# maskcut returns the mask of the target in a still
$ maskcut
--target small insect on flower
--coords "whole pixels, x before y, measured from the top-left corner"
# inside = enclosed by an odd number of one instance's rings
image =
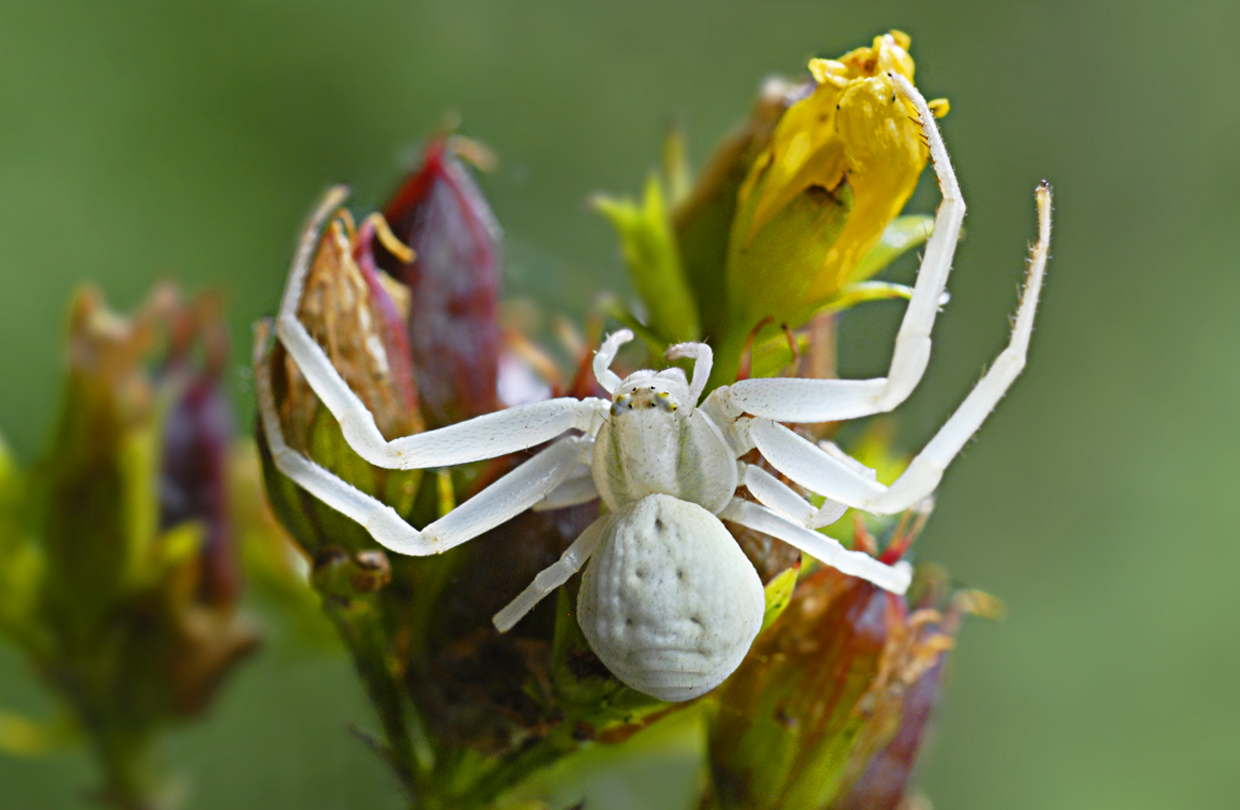
[[[493,619],[504,632],[587,563],[578,597],[578,621],[594,652],[621,681],[660,700],[683,701],[710,691],[736,669],[760,629],[765,605],[762,584],[721,520],[775,536],[828,565],[900,594],[909,586],[909,563],[886,564],[815,531],[837,519],[848,506],[878,514],[897,513],[931,496],[947,466],[1003,396],[1023,368],[1044,272],[1050,236],[1050,189],[1044,184],[1036,194],[1040,229],[1009,345],[946,424],[889,488],[833,447],[814,444],[779,423],[813,423],[853,419],[891,410],[905,400],[923,376],[932,346],[930,337],[965,212],[960,190],[933,116],[923,97],[904,76],[892,72],[888,79],[915,112],[927,141],[943,198],[885,378],[863,380],[778,378],[748,379],[717,388],[702,402],[713,360],[706,343],[681,343],[668,350],[668,358],[693,360],[692,379],[678,368],[638,371],[623,379],[609,369],[620,347],[634,336],[627,329],[609,335],[594,357],[594,375],[612,398],[560,398],[514,407],[437,429],[389,441],[296,316],[319,225],[344,198],[343,189],[331,191],[301,238],[276,322],[278,336],[322,402],[335,415],[350,446],[371,465],[402,469],[441,467],[492,458],[551,442],[529,460],[420,531],[406,523],[394,509],[356,489],[288,446],[282,435],[265,358],[270,329],[260,324],[255,351],[256,382],[263,427],[277,468],[316,497],[360,523],[389,550],[414,556],[440,553],[480,535],[530,508],[557,508],[600,498],[607,508],[552,565]],[[781,474],[827,501],[819,508],[762,468],[738,460],[755,448]],[[755,501],[735,496],[744,486]]]

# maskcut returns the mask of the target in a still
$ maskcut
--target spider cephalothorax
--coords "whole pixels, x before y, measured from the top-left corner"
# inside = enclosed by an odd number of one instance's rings
[[[623,682],[665,700],[688,700],[717,686],[736,668],[761,626],[765,598],[760,580],[721,521],[728,521],[778,538],[840,570],[901,594],[911,581],[909,564],[886,565],[815,530],[837,520],[847,507],[888,515],[915,506],[932,494],[946,466],[975,432],[1023,368],[1046,262],[1050,231],[1050,189],[1038,189],[1039,232],[1010,344],[939,432],[890,487],[832,445],[812,443],[781,424],[848,420],[887,411],[901,403],[919,382],[928,362],[932,329],[960,230],[965,206],[945,148],[925,100],[902,75],[889,78],[918,113],[943,196],[886,377],[867,380],[752,378],[716,389],[702,402],[713,356],[705,343],[682,343],[668,350],[668,358],[693,360],[692,378],[675,368],[638,371],[622,380],[609,368],[618,349],[634,336],[624,329],[607,337],[594,359],[594,374],[612,400],[560,398],[510,408],[439,429],[389,441],[295,315],[321,220],[344,198],[339,190],[330,194],[302,237],[277,319],[278,336],[320,399],[339,421],[348,443],[372,465],[403,469],[441,467],[495,457],[551,442],[527,461],[421,531],[407,524],[392,508],[354,488],[288,446],[282,435],[265,362],[268,328],[261,325],[256,346],[256,381],[264,430],[277,468],[321,500],[365,526],[379,543],[400,554],[427,555],[455,547],[531,508],[554,508],[601,499],[608,509],[493,620],[503,632],[588,562],[578,599],[578,622],[597,655]],[[765,469],[739,460],[755,449],[786,478],[826,499],[818,508]],[[736,497],[741,486],[756,500]]]

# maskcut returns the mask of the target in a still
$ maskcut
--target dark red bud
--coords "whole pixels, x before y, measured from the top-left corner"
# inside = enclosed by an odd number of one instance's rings
[[[501,339],[498,318],[500,230],[484,198],[445,140],[435,139],[427,146],[422,166],[403,183],[383,212],[396,237],[415,251],[415,258],[406,264],[379,244],[374,251],[379,265],[411,289],[412,299],[408,328],[418,390],[430,428],[452,423],[498,409],[497,384]]]

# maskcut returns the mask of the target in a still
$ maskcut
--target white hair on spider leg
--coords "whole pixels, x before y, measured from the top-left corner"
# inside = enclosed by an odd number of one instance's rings
[[[626,328],[607,336],[594,358],[592,370],[611,400],[560,398],[520,405],[432,431],[389,441],[295,315],[319,226],[345,195],[333,189],[306,229],[294,260],[276,323],[279,338],[315,392],[340,423],[348,444],[373,465],[401,469],[440,467],[491,458],[552,442],[529,460],[420,531],[388,507],[287,446],[281,432],[267,364],[269,324],[258,328],[254,359],[261,420],[277,468],[313,495],[366,527],[380,544],[401,554],[435,554],[476,537],[530,508],[556,508],[601,498],[608,510],[493,620],[501,632],[509,630],[538,602],[587,564],[578,601],[578,620],[595,653],[620,680],[640,691],[669,701],[687,700],[715,688],[737,667],[761,625],[764,602],[761,583],[720,521],[728,521],[778,538],[827,564],[901,594],[912,577],[908,562],[889,566],[814,530],[833,521],[848,507],[885,515],[926,504],[951,460],[992,411],[1024,365],[1049,249],[1051,194],[1045,183],[1036,192],[1039,229],[1009,345],[929,443],[889,487],[835,447],[813,444],[782,424],[848,420],[888,411],[904,401],[924,375],[931,348],[931,332],[945,288],[965,208],[950,160],[926,101],[904,76],[890,74],[897,89],[917,110],[943,197],[885,377],[866,380],[750,379],[718,388],[700,403],[711,368],[711,349],[703,343],[677,344],[667,358],[693,360],[692,376],[676,368],[638,371],[622,379],[610,368],[621,346],[634,338]],[[773,475],[738,459],[756,448],[777,472],[827,500],[818,508]],[[738,487],[745,487],[756,501],[736,497]]]

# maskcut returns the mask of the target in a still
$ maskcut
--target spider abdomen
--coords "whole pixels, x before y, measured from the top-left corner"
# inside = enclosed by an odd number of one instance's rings
[[[698,505],[657,493],[619,508],[584,574],[578,600],[578,622],[595,653],[620,680],[637,690],[664,700],[681,701],[701,695],[718,685],[739,665],[760,628],[765,606],[763,587],[757,573],[717,517]]]

